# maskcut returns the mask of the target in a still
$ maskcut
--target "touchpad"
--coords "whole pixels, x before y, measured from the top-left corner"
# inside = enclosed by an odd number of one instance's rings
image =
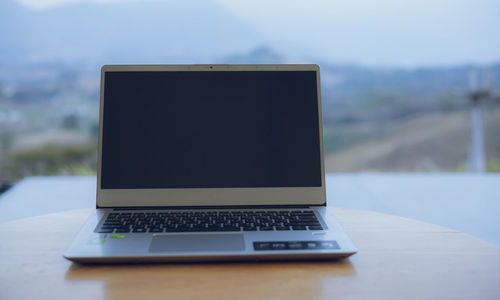
[[[194,252],[217,251],[242,251],[245,249],[244,244],[243,235],[235,233],[221,234],[214,234],[209,233],[205,234],[169,234],[153,236],[150,246],[149,252]]]

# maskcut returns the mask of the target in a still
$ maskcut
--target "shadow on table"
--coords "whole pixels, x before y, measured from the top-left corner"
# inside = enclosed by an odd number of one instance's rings
[[[283,297],[310,299],[320,297],[325,285],[337,278],[355,276],[356,272],[348,258],[343,260],[325,261],[264,262],[181,263],[167,264],[130,264],[108,265],[82,265],[73,263],[64,276],[66,281],[78,281],[95,282],[95,289],[103,289],[102,294],[109,299],[133,297],[132,295],[143,295],[149,298],[186,298],[217,297],[225,293],[225,298],[266,298]]]

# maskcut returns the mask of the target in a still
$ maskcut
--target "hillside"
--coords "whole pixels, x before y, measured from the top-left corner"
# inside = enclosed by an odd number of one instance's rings
[[[325,159],[327,172],[346,172],[369,171],[396,172],[458,171],[465,168],[470,141],[470,121],[468,111],[458,111],[451,113],[437,113],[409,118],[404,121],[395,122],[386,132],[359,142],[340,151],[328,154]],[[500,131],[500,107],[487,112],[485,127],[485,141],[487,161],[497,164],[500,162],[500,139],[497,138]]]
[[[469,145],[469,123],[468,110],[470,105],[467,95],[469,91],[469,74],[477,72],[481,84],[488,83],[487,77],[500,78],[500,65],[442,67],[410,70],[400,69],[382,69],[319,63],[321,68],[326,172],[383,171],[459,171],[464,169]],[[0,177],[15,180],[28,175],[85,174],[95,172],[96,142],[98,128],[99,68],[85,64],[86,68],[62,61],[58,63],[32,63],[0,64]],[[292,62],[289,58],[264,46],[252,50],[216,58],[217,63],[281,63]],[[496,133],[500,132],[500,110],[491,111],[493,104],[488,109],[486,147],[488,158],[493,165],[500,164],[500,143]],[[497,94],[500,90],[500,81],[490,80],[490,87]]]

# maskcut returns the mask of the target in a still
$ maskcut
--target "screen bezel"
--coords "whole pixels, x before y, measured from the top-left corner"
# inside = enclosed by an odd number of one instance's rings
[[[212,206],[216,207],[223,206],[252,206],[275,205],[326,205],[322,124],[321,97],[319,66],[312,64],[305,65],[106,65],[101,68],[101,78],[100,101],[98,151],[97,196],[96,206],[101,208],[108,207],[141,207]],[[320,139],[321,186],[315,187],[277,187],[255,188],[191,188],[185,189],[181,188],[167,189],[101,189],[102,144],[105,77],[105,72],[122,72],[124,71],[149,71],[153,72],[178,71],[281,71],[315,71],[317,80],[318,124]]]

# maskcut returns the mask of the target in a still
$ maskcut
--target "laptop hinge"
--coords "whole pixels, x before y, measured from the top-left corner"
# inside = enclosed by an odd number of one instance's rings
[[[123,210],[186,210],[209,209],[259,209],[282,208],[292,208],[297,209],[308,208],[316,205],[261,205],[257,206],[169,206],[153,207],[149,206],[145,207],[136,207],[138,206],[130,207],[114,207],[113,209],[118,211]],[[107,208],[105,207],[97,207],[100,208]]]

